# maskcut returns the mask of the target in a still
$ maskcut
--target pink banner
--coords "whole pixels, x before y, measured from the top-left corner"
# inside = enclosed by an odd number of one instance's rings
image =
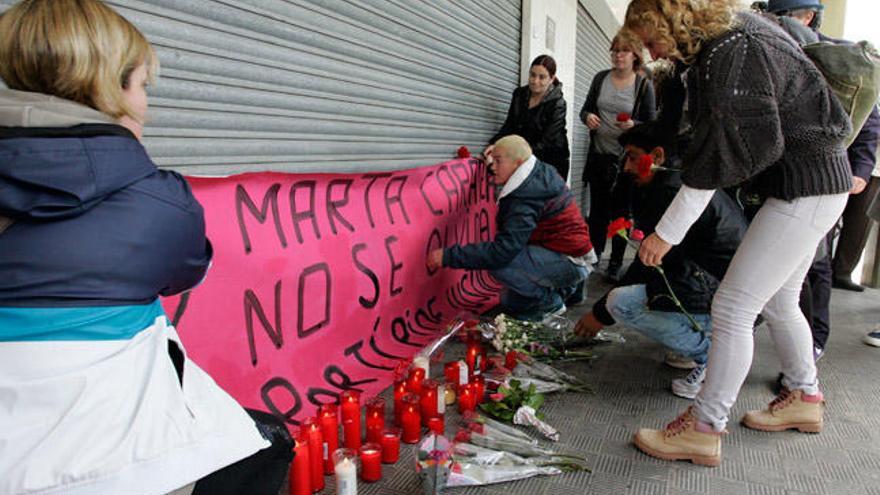
[[[361,174],[304,174],[256,173],[223,178],[189,178],[195,195],[205,208],[208,235],[215,247],[214,262],[204,283],[188,294],[163,301],[177,327],[189,355],[244,406],[273,412],[295,425],[322,403],[335,401],[343,389],[356,388],[371,396],[390,384],[394,367],[437,337],[450,319],[461,313],[480,313],[496,303],[498,286],[486,273],[444,269],[431,273],[425,263],[427,253],[439,247],[491,240],[495,231],[495,191],[483,165],[475,160],[457,160],[435,166],[401,171]]]

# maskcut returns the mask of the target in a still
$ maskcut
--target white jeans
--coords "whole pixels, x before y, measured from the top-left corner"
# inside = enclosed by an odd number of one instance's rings
[[[728,420],[729,412],[749,371],[753,355],[753,324],[758,314],[762,313],[768,324],[785,376],[784,385],[791,389],[801,389],[810,395],[818,392],[817,372],[813,358],[812,338],[810,328],[798,305],[800,290],[818,244],[841,215],[849,194],[839,194],[799,198],[791,202],[769,198],[753,220],[713,300],[711,311],[713,333],[709,356],[706,380],[695,402],[697,419],[712,425],[717,432],[723,430]]]

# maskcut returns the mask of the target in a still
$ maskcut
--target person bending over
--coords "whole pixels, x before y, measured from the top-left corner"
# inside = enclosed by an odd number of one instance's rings
[[[540,320],[551,314],[562,314],[565,310],[564,301],[589,274],[595,257],[586,225],[571,192],[560,175],[549,165],[537,159],[525,139],[515,134],[497,140],[493,148],[490,169],[500,190],[496,220],[498,232],[492,241],[433,250],[428,256],[427,265],[432,271],[442,267],[488,270],[503,286],[501,298],[502,309],[513,317],[526,320]]]

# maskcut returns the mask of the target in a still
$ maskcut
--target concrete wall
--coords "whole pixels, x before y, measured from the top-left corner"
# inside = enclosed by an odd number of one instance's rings
[[[822,3],[825,7],[823,15],[824,15],[822,25],[820,29],[821,32],[833,38],[843,38],[847,0],[822,0]]]

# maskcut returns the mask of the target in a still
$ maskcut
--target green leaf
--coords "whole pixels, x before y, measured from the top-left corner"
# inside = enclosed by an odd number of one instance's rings
[[[545,398],[542,394],[534,394],[523,404],[531,407],[537,411],[541,407],[544,402]]]

